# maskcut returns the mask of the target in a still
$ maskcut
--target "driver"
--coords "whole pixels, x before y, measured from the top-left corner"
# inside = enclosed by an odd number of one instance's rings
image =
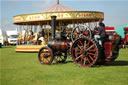
[[[95,40],[98,42],[101,47],[103,47],[103,42],[106,37],[105,26],[105,24],[101,22],[99,24],[98,31],[97,35],[94,35]]]

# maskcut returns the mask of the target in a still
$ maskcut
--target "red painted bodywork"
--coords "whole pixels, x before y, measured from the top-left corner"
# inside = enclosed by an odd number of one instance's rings
[[[105,61],[111,61],[112,53],[112,42],[110,41],[106,42],[104,44],[104,49],[105,57],[106,57]]]
[[[115,43],[115,41],[116,35],[114,35],[115,31],[114,27],[105,27],[106,34],[109,35],[109,39],[113,42],[111,43]]]
[[[113,56],[112,54],[113,50],[111,49],[113,49],[113,45],[116,44],[117,40],[118,42],[117,37],[119,38],[119,35],[116,34],[114,27],[105,27],[106,34],[108,35],[108,39],[107,37],[108,41],[105,41],[104,44],[104,48],[105,58],[106,56],[105,61],[111,61],[111,60]]]
[[[108,31],[115,31],[114,27],[105,27],[105,30]]]

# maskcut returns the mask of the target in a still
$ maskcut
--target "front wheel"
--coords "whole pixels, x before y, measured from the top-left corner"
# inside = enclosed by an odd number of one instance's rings
[[[38,54],[38,58],[41,64],[50,65],[52,62],[54,58],[52,50],[48,47],[45,47],[41,48]]]

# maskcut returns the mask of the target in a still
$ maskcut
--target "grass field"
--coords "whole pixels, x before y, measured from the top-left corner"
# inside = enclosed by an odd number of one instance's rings
[[[66,63],[64,64],[54,64],[49,66],[47,65],[41,65],[38,60],[37,53],[17,53],[14,51],[15,47],[13,46],[5,46],[7,47],[0,48],[0,85],[128,85],[128,49],[122,49],[121,48],[119,57],[115,62],[111,62],[107,63],[104,65],[93,67],[79,67],[77,66],[72,62],[70,56],[68,59]]]

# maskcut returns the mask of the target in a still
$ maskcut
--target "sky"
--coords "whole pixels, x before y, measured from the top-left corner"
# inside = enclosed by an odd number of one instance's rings
[[[60,0],[60,4],[61,4],[70,8],[80,11],[99,11],[104,12],[104,22],[106,25],[107,26],[115,26],[113,27],[120,25],[128,24],[128,0]],[[55,4],[57,0],[0,0],[0,28],[2,28],[4,30],[12,30],[16,29],[17,26],[13,24],[13,16],[20,15],[20,14],[24,14],[39,13],[44,10],[51,7]]]

